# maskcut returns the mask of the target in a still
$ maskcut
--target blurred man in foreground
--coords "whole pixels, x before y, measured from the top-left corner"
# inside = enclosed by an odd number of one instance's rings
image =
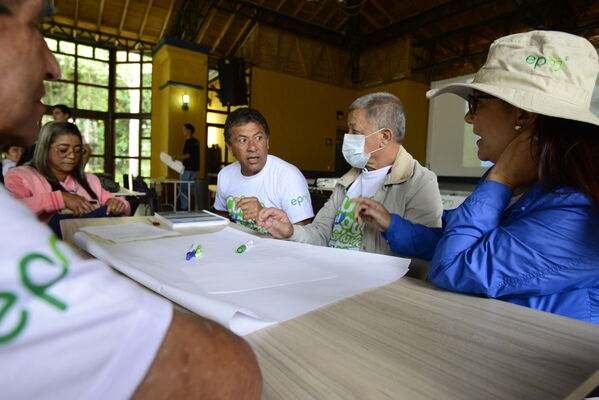
[[[137,397],[235,399],[258,399],[261,391],[261,377],[253,352],[244,341],[214,322],[173,310],[170,303],[117,274],[98,260],[83,260],[62,243],[21,203],[11,198],[4,188],[0,188],[0,225],[5,227],[0,235],[0,368],[0,385],[3,398],[122,398]],[[0,0],[0,145],[11,143],[27,146],[33,143],[44,108],[40,100],[44,94],[43,80],[55,80],[60,74],[58,64],[48,49],[37,27],[49,10],[49,4],[41,0]]]

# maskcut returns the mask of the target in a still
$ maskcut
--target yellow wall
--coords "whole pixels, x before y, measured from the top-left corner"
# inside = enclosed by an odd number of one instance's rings
[[[346,118],[347,110],[353,100],[364,94],[381,91],[389,92],[399,97],[404,105],[406,116],[406,134],[403,145],[421,164],[425,164],[428,109],[428,101],[424,95],[429,86],[410,80],[406,80],[358,91],[334,86],[253,67],[251,101],[253,107],[259,110],[265,115],[271,130],[270,153],[278,156],[295,165],[302,170],[334,171],[335,149],[334,143],[337,129],[346,130],[346,119],[336,121],[336,110],[342,110]],[[328,145],[324,142],[329,137],[334,144]]]
[[[166,82],[171,81],[188,85],[207,87],[207,55],[203,53],[169,45],[163,45],[154,55],[153,59],[152,138],[152,155],[151,162],[153,178],[161,178],[165,177],[178,178],[178,174],[174,171],[169,169],[160,160],[159,156],[162,151],[172,155],[181,155],[185,139],[182,134],[182,125],[189,122],[195,126],[195,136],[200,142],[200,159],[204,161],[206,142],[206,90],[175,85],[169,85],[160,89]],[[189,94],[190,102],[188,110],[182,110],[182,94]],[[198,177],[203,178],[205,174],[202,161]]]
[[[424,95],[430,86],[414,81],[405,79],[400,81],[371,88],[359,92],[359,96],[369,93],[382,91],[391,93],[398,97],[403,103],[406,117],[406,132],[403,143],[404,147],[423,165],[425,165],[426,157],[427,128],[428,124],[428,101]]]
[[[264,114],[271,131],[269,153],[282,158],[303,170],[334,171],[335,149],[335,137],[337,129],[346,129],[346,120],[336,121],[336,111],[341,109],[345,113],[348,106],[356,96],[356,91],[266,70],[253,67],[251,85],[251,106]],[[324,143],[327,138],[331,139],[331,144]]]

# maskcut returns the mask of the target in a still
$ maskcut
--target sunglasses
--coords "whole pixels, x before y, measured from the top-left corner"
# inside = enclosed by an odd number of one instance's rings
[[[470,114],[473,115],[475,114],[477,109],[478,105],[480,99],[489,99],[496,98],[495,96],[482,94],[470,94],[467,99],[468,105],[468,109]]]

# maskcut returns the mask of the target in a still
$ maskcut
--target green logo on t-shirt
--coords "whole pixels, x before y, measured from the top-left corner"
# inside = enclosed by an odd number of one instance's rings
[[[335,217],[335,221],[329,242],[329,247],[334,247],[344,249],[358,249],[361,247],[363,238],[363,225],[359,226],[354,216],[354,212],[357,206],[357,203],[352,203],[350,198],[346,195]]]
[[[253,220],[245,220],[243,217],[243,211],[236,206],[235,197],[231,195],[226,197],[227,207],[231,219],[237,223],[258,232],[269,235],[268,231],[264,228],[258,228]],[[265,207],[264,203],[260,202],[260,207]],[[236,196],[240,198],[245,198],[245,196]]]
[[[67,310],[67,305],[59,299],[47,293],[48,289],[65,277],[68,273],[69,261],[58,247],[59,239],[52,235],[49,240],[54,257],[39,253],[34,252],[26,255],[19,261],[19,273],[22,285],[32,294],[46,302],[50,305],[62,311]],[[13,327],[6,332],[3,329],[0,333],[0,344],[7,343],[15,339],[24,329],[27,324],[29,316],[29,311],[21,308],[19,316]],[[39,262],[51,266],[58,268],[56,277],[48,282],[35,282],[30,275],[30,270],[34,264]],[[15,305],[17,301],[17,294],[8,291],[0,292],[0,301],[4,301],[0,305],[0,325],[9,312]]]

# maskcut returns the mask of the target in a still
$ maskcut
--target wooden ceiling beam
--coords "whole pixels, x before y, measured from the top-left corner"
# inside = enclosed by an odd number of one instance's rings
[[[143,20],[142,21],[139,31],[138,35],[140,38],[145,28],[149,14],[153,4],[153,0],[150,0],[147,5]]]
[[[446,20],[452,16],[462,14],[468,11],[474,10],[488,4],[492,3],[496,0],[454,0],[445,3],[413,16],[406,18],[380,30],[364,36],[365,42],[372,46],[404,35],[442,20]]]
[[[210,26],[213,19],[217,12],[217,11],[213,9],[209,12],[209,16],[208,17],[203,24],[200,31],[197,36],[197,38],[194,42],[199,43],[201,44],[203,38],[209,27]]]
[[[276,8],[277,11],[281,11],[280,10],[287,0],[280,0],[280,1]]]
[[[75,28],[76,27],[78,26],[79,18],[79,0],[76,0],[75,3],[74,23]]]
[[[230,56],[234,55],[234,49],[235,51],[238,47],[238,43],[242,40],[242,38],[248,37],[247,36],[251,30],[251,28],[249,28],[250,24],[255,25],[255,21],[251,19],[247,19],[243,26],[233,41],[231,46],[229,48],[225,54],[226,57],[230,57]]]
[[[98,30],[100,29],[103,15],[104,10],[105,0],[101,0],[100,3],[98,16],[97,23]]]
[[[129,4],[130,0],[125,0],[125,3],[118,30],[118,36],[120,36],[123,31],[123,28],[126,17],[128,12]]]
[[[301,1],[296,8],[292,15],[295,17],[297,16],[297,15],[301,10],[304,6],[306,2],[306,0],[301,0]]]
[[[386,10],[382,7],[378,1],[379,0],[369,0],[370,2],[381,16],[386,17],[384,18],[388,21],[388,25],[393,23],[393,19]]]
[[[255,20],[247,20],[251,23],[250,24],[247,28],[246,26],[246,32],[242,35],[241,35],[239,40],[231,47],[227,53],[227,57],[235,56],[238,50],[244,46],[250,36],[251,36],[257,25]]]
[[[220,44],[220,43],[229,29],[236,15],[237,14],[231,14],[230,16],[214,44],[211,47],[213,53],[217,49]]]
[[[221,1],[215,8],[224,11],[242,16],[248,18],[253,18],[258,22],[311,39],[326,43],[333,46],[342,47],[346,39],[344,35],[332,29],[282,13],[273,9],[245,0],[239,0],[235,1]],[[234,10],[234,5],[242,7],[237,11]],[[254,14],[248,14],[247,9],[253,10]]]
[[[164,22],[159,35],[158,40],[161,40],[164,35],[165,32],[169,22],[176,0],[171,0],[168,11],[164,20]]]

